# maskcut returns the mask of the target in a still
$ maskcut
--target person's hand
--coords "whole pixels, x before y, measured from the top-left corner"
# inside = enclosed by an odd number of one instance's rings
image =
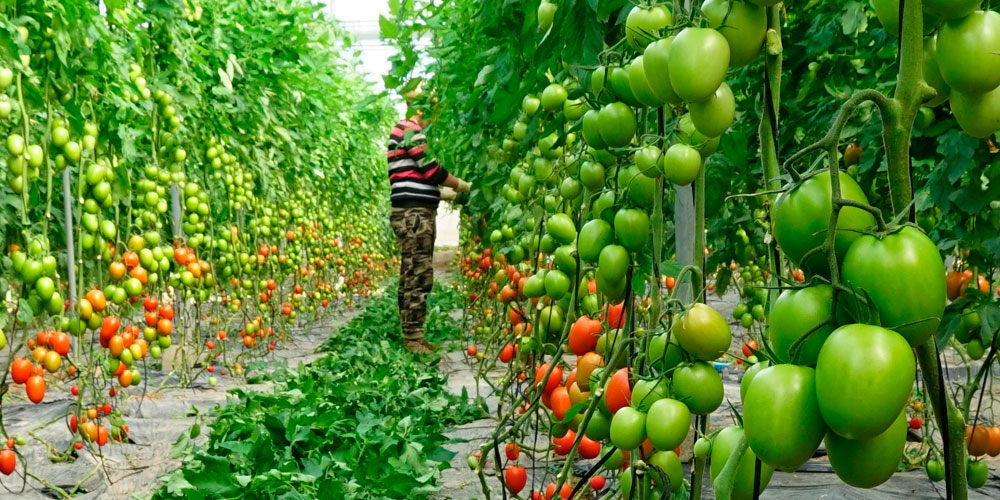
[[[441,186],[439,190],[440,190],[440,196],[442,200],[448,201],[452,201],[456,199],[458,193],[453,189],[449,187],[445,186]]]
[[[456,189],[457,192],[462,192],[466,193],[470,192],[472,185],[471,183],[461,179],[459,179],[458,186]]]

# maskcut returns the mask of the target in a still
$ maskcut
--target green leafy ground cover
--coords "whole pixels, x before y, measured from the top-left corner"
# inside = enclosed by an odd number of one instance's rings
[[[443,447],[446,427],[472,420],[477,413],[465,397],[445,393],[445,378],[435,370],[436,356],[416,358],[403,349],[399,341],[399,327],[394,286],[368,304],[365,311],[326,340],[319,350],[327,354],[310,365],[276,371],[271,377],[276,385],[274,393],[256,393],[238,389],[233,391],[240,401],[218,410],[206,444],[189,451],[181,468],[163,477],[165,484],[152,498],[156,500],[183,498],[190,499],[425,498],[434,491],[441,472],[453,455]],[[428,337],[436,341],[455,339],[460,330],[447,315],[459,303],[456,291],[437,287],[429,300]],[[187,437],[195,437],[199,431],[196,425]]]

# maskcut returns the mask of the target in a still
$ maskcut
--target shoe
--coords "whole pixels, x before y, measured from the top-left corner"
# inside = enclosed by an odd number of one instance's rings
[[[404,347],[411,352],[417,354],[427,354],[435,351],[436,349],[434,345],[421,338],[422,339],[406,340],[404,342]]]

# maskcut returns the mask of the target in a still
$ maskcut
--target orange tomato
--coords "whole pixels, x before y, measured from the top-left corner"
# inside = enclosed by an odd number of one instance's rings
[[[117,281],[122,278],[126,274],[127,270],[125,264],[115,261],[117,262],[112,262],[109,266],[109,275],[112,279]]]
[[[104,293],[99,289],[92,289],[86,293],[85,298],[90,304],[95,312],[103,312],[106,308],[107,302]]]
[[[978,457],[987,454],[990,448],[990,434],[988,428],[984,426],[972,425],[968,425],[966,431],[966,441],[970,455]]]
[[[115,335],[110,338],[109,344],[109,351],[113,357],[119,357],[124,350],[125,349],[124,340],[121,336]]]

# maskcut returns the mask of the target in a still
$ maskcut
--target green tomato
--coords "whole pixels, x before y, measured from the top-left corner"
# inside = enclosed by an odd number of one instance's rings
[[[693,448],[693,456],[696,458],[704,458],[708,456],[711,450],[712,442],[708,439],[704,437],[699,437],[695,442]]]
[[[969,488],[979,488],[985,485],[987,481],[989,472],[986,463],[981,461],[973,461],[971,460],[967,462],[967,469],[966,471]]]
[[[944,80],[941,73],[937,58],[937,34],[924,37],[924,43],[922,64],[923,68],[923,74],[925,82],[937,92],[937,96],[925,104],[924,110],[926,106],[936,107],[943,103],[948,99],[950,92],[950,88]],[[925,127],[929,125],[928,122]]]
[[[674,492],[678,491],[684,486],[684,471],[680,460],[676,453],[673,449],[666,451],[658,451],[653,453],[647,461],[647,465],[651,467],[652,471],[649,474],[652,478],[654,484],[660,487],[663,487],[669,484],[670,490]]]
[[[619,175],[619,186],[625,186],[628,199],[633,205],[647,210],[652,208],[654,200],[657,194],[656,182],[654,178],[642,174],[636,166],[631,166],[620,170]]]
[[[643,63],[643,56],[639,55],[631,62],[628,70],[630,90],[635,97],[642,105],[655,108],[663,106],[666,102],[654,94],[647,80]]]
[[[922,7],[925,13],[945,20],[956,19],[962,18],[976,11],[983,3],[979,0],[924,0]]]
[[[582,194],[583,190],[583,184],[579,181],[571,177],[565,177],[559,187],[560,195],[567,200],[574,200]]]
[[[613,242],[611,225],[602,219],[593,219],[584,224],[579,233],[579,246],[578,251],[580,259],[585,262],[592,263],[597,262],[602,250]]]
[[[610,434],[610,442],[617,448],[621,450],[632,450],[639,447],[642,444],[646,437],[645,433],[646,415],[634,408],[626,406],[618,410],[611,419]]]
[[[710,475],[713,481],[717,478],[730,457],[735,451],[739,442],[743,437],[744,431],[741,427],[732,426],[722,429],[711,444]],[[735,480],[731,500],[751,500],[754,496],[753,492],[754,486],[756,456],[752,449],[748,448],[738,462]],[[770,465],[762,462],[760,478],[760,490],[763,491],[771,480],[774,470]]]
[[[714,93],[704,100],[689,104],[690,117],[696,129],[707,137],[719,137],[731,126],[735,118],[735,98],[729,86],[724,81]]]
[[[701,6],[701,10],[708,20],[709,27],[718,30],[727,40],[730,50],[730,67],[735,68],[745,66],[756,59],[764,42],[767,28],[766,8],[746,2],[732,2],[728,0],[705,0]]]
[[[942,25],[937,36],[937,61],[944,80],[954,91],[971,94],[980,94],[994,90],[1000,83],[1000,60],[994,55],[1000,52],[1000,13],[993,11],[976,11],[967,16],[949,21]]]
[[[842,437],[830,431],[824,439],[830,463],[838,477],[851,486],[862,488],[872,488],[886,482],[896,471],[905,448],[907,431],[907,419],[905,409],[898,416],[889,428],[875,437],[864,440],[854,440]]]
[[[691,424],[691,414],[686,405],[674,399],[663,398],[652,403],[648,410],[646,424],[646,434],[651,444],[658,450],[671,451],[680,446],[689,432]]]
[[[695,303],[674,322],[671,330],[674,337],[682,348],[697,359],[711,361],[716,359],[728,350],[731,344],[732,336],[728,323],[714,308],[702,303]]]
[[[654,403],[667,397],[668,392],[666,379],[646,379],[637,381],[632,389],[631,400],[631,406],[644,413],[648,412],[650,408]]]
[[[806,263],[802,260],[810,250],[824,244],[832,212],[830,172],[825,170],[778,196],[772,210],[773,232],[778,244],[790,260],[809,273],[829,276],[829,271],[825,254],[821,252],[814,253]],[[838,259],[842,259],[853,242],[861,236],[861,232],[875,225],[873,214],[858,208],[844,206],[839,213],[835,246]],[[839,178],[842,198],[865,203],[869,203],[861,187],[849,176],[841,174]]]
[[[969,343],[965,346],[966,352],[972,360],[979,360],[984,356],[986,351],[985,347],[980,339],[976,338],[969,341]]]
[[[624,247],[617,245],[607,245],[601,251],[599,257],[597,275],[598,279],[603,279],[611,283],[624,282],[628,266],[631,261],[628,252]]]
[[[691,413],[698,415],[709,415],[721,405],[724,394],[724,390],[721,377],[711,364],[704,361],[698,361],[688,365],[682,365],[673,372],[673,388],[675,398],[687,405]]]
[[[621,449],[616,449],[611,455],[605,463],[604,466],[605,469],[613,471],[620,470],[625,463],[624,454]]]
[[[767,329],[767,335],[771,346],[779,361],[783,363],[793,362],[789,349],[806,333],[811,332],[809,338],[802,343],[795,364],[814,365],[825,340],[833,330],[831,306],[833,297],[833,288],[825,283],[810,287],[796,290],[792,289],[783,291],[773,304],[769,323]],[[821,326],[825,321],[830,324]]]
[[[572,218],[568,215],[563,213],[558,213],[549,218],[546,224],[547,233],[557,242],[564,245],[574,243],[576,239],[577,233],[575,225]]]
[[[664,333],[652,337],[646,354],[648,363],[662,374],[669,376],[673,375],[671,371],[683,361],[683,351],[675,341],[668,342],[668,335]]]
[[[629,65],[625,67],[615,67],[610,69],[608,77],[608,83],[614,95],[625,104],[631,107],[641,107],[642,105],[631,90]]]
[[[661,31],[673,22],[673,16],[666,6],[661,5],[653,6],[646,6],[638,5],[633,7],[626,18],[625,27],[626,39],[633,49],[641,52],[651,43],[658,39]]]
[[[605,168],[601,163],[597,162],[585,161],[580,168],[580,180],[587,189],[591,191],[597,191],[603,188],[605,180]]]
[[[740,392],[741,401],[746,401],[746,394],[750,384],[757,374],[761,372],[765,368],[771,366],[769,360],[765,360],[753,364],[746,370],[741,381]]]
[[[584,433],[587,437],[595,441],[601,441],[606,440],[609,436],[611,423],[611,419],[603,413],[599,411],[593,413]]]
[[[555,112],[561,110],[569,94],[561,84],[553,83],[545,87],[541,95],[541,105],[544,110],[551,112]]]
[[[545,330],[550,337],[554,335],[558,336],[561,332],[564,325],[564,319],[562,309],[557,303],[553,305],[547,306],[540,311],[538,320],[541,326],[545,328]]]
[[[555,14],[558,8],[558,5],[547,0],[541,1],[537,10],[538,30],[542,32],[548,31],[551,27],[553,23]]]
[[[911,226],[906,226],[881,238],[869,235],[860,236],[845,255],[841,272],[842,281],[847,287],[864,292],[863,297],[869,297],[882,325],[898,332],[914,347],[922,345],[934,335],[943,316],[946,300],[946,280],[943,261],[935,243],[918,228]],[[854,295],[849,295],[845,305],[848,315],[857,309],[849,304],[854,301]]]
[[[653,42],[647,46],[643,54],[643,72],[652,93],[660,100],[677,106],[683,102],[674,90],[670,80],[669,71],[669,50],[675,37],[671,36]]]
[[[614,102],[603,106],[598,115],[598,130],[602,139],[609,147],[620,148],[629,145],[634,137],[637,129],[637,124],[633,109],[623,102]]]
[[[570,276],[576,276],[577,263],[575,257],[576,249],[573,245],[562,245],[555,250],[553,254],[557,270]],[[514,247],[515,249],[520,248],[520,245]]]
[[[930,459],[926,465],[926,471],[929,479],[933,482],[939,482],[945,478],[945,474],[944,465],[940,459]]]
[[[617,211],[614,218],[614,227],[617,240],[626,248],[633,251],[639,251],[646,245],[650,238],[651,233],[649,216],[645,211],[638,209],[632,209],[626,208]]]
[[[645,176],[653,178],[659,177],[662,173],[661,166],[663,156],[663,152],[656,145],[648,145],[636,151],[634,155],[634,160],[637,168]]]
[[[664,177],[672,183],[683,186],[688,185],[696,180],[701,170],[703,164],[701,155],[696,148],[685,144],[678,143],[670,146],[664,154],[663,159],[663,165]]]
[[[758,372],[749,385],[744,400],[743,422],[749,446],[762,461],[778,469],[794,471],[812,457],[826,433],[826,427],[821,416],[817,400],[815,384],[815,371],[810,367],[782,364],[765,368]]]
[[[827,339],[819,354],[816,369],[816,389],[820,410],[826,423],[833,432],[850,439],[870,439],[882,433],[890,426],[904,406],[912,390],[916,365],[911,347],[901,335],[882,327],[852,323],[836,329]]]
[[[571,284],[571,280],[565,273],[559,270],[549,270],[544,277],[544,287],[546,295],[555,300],[560,299],[568,294]]]
[[[1000,128],[1000,87],[983,93],[965,93],[957,90],[951,91],[949,96],[952,112],[962,130],[973,137],[982,138],[988,138]]]
[[[678,33],[671,44],[669,51],[669,78],[675,92],[682,99],[688,102],[699,102],[713,95],[723,82],[729,66],[730,54],[729,43],[722,34],[711,28],[688,27]]]

